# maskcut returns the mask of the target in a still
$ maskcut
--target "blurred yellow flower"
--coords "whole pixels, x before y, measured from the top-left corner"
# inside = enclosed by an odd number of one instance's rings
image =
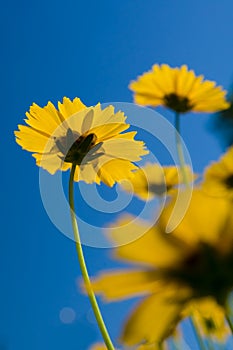
[[[218,162],[215,162],[206,168],[202,185],[203,189],[210,195],[218,197],[229,197],[233,198],[233,147],[231,147],[220,159]]]
[[[96,343],[92,345],[89,349],[90,350],[107,350],[107,348],[105,344],[103,343]]]
[[[231,334],[230,330],[225,318],[225,313],[223,307],[217,304],[215,300],[210,298],[206,298],[196,303],[194,302],[192,303],[191,308],[188,313],[191,313],[193,317],[195,322],[200,330],[203,337],[207,337],[211,336],[211,337],[215,342],[224,343],[226,342],[226,340]]]
[[[120,184],[123,189],[128,192],[131,192],[138,197],[143,200],[150,200],[157,196],[163,196],[167,194],[172,194],[174,189],[181,183],[182,176],[178,167],[174,166],[165,166],[161,167],[160,165],[156,164],[147,163],[146,165],[132,172],[133,176],[128,180],[121,180]],[[188,174],[190,181],[192,181],[192,174],[189,168],[190,167],[186,167],[186,171]]]
[[[172,68],[166,64],[159,65],[155,64],[150,71],[145,73],[135,81],[131,82],[129,87],[134,93],[134,102],[140,105],[157,107],[157,106],[162,105],[175,111],[178,113],[184,113],[189,111],[200,112],[215,112],[221,110],[227,109],[229,105],[225,98],[226,93],[220,86],[216,86],[216,82],[205,80],[203,82],[204,76],[196,76],[193,70],[188,70],[186,64],[180,67]]]
[[[134,346],[134,350],[160,350],[160,348],[155,345],[157,344],[151,344],[147,345],[141,345],[135,348]],[[90,350],[107,350],[107,346],[106,348],[105,344],[101,343],[96,343],[92,345],[89,349]],[[118,350],[118,348],[115,348],[115,350]],[[165,350],[165,348],[163,349]]]
[[[206,303],[209,298],[224,308],[229,294],[233,287],[233,226],[232,203],[226,199],[207,196],[200,190],[195,189],[193,193],[190,205],[183,219],[170,234],[166,233],[167,224],[172,215],[177,215],[173,211],[176,197],[165,207],[157,224],[139,239],[127,245],[117,247],[114,254],[118,259],[122,259],[135,265],[134,269],[125,269],[121,271],[113,271],[104,273],[93,280],[93,287],[96,292],[102,294],[107,301],[124,299],[136,296],[144,296],[143,300],[134,308],[124,327],[121,339],[123,343],[129,346],[145,342],[149,344],[162,341],[171,335],[182,318],[188,316],[193,305],[203,304],[204,299]],[[115,244],[118,244],[118,236],[115,232],[113,238]],[[175,204],[182,209],[182,200]],[[125,235],[129,234],[129,226],[127,226]],[[141,230],[147,231],[142,223]],[[181,195],[186,196],[186,190]],[[118,227],[122,224],[118,222]]]
[[[100,104],[93,107],[87,107],[76,97],[72,102],[69,98],[64,98],[62,103],[58,102],[58,110],[50,101],[46,106],[42,108],[35,104],[30,107],[30,111],[26,113],[27,119],[24,120],[29,126],[19,125],[19,131],[15,132],[17,143],[24,149],[34,153],[37,165],[45,169],[53,175],[58,169],[64,171],[72,167],[73,163],[77,165],[75,175],[75,181],[83,180],[88,183],[95,182],[99,184],[102,181],[109,186],[113,186],[115,182],[131,176],[131,171],[137,168],[132,162],[140,160],[142,155],[148,153],[144,148],[144,142],[133,140],[137,132],[120,133],[129,128],[129,124],[124,123],[126,118],[121,111],[114,113],[114,106],[109,106],[102,110]]]

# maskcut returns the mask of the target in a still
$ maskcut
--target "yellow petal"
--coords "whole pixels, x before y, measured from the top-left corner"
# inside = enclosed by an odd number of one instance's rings
[[[19,131],[15,131],[16,141],[22,148],[31,152],[43,152],[47,143],[48,139],[49,138],[45,136],[40,132],[29,127],[23,125],[19,125]]]
[[[162,341],[168,336],[172,333],[176,325],[180,319],[180,314],[184,304],[175,302],[175,300],[166,300],[166,296],[162,294],[158,295],[154,295],[147,297],[134,309],[125,326],[123,331],[122,338],[122,342],[127,345],[130,346],[145,342],[148,343],[154,343]]]
[[[51,102],[47,102],[49,103],[44,107],[43,108],[34,103],[30,108],[29,114],[27,111],[26,115],[28,119],[25,120],[27,124],[31,126],[33,128],[39,131],[41,131],[47,136],[51,136],[54,130],[58,127],[61,122],[58,112],[54,106]]]
[[[95,292],[102,295],[106,302],[107,301],[118,300],[128,298],[135,296],[144,295],[157,291],[162,291],[164,286],[160,280],[161,278],[158,273],[154,270],[149,270],[145,271],[139,270],[124,270],[120,271],[112,271],[106,272],[98,277],[92,280],[92,286]]]
[[[100,169],[99,169],[97,174],[98,176],[101,180],[103,182],[107,185],[111,187],[117,182],[121,181],[122,179],[129,178],[132,176],[132,170],[136,169],[136,166],[130,162],[126,160],[122,159],[112,159],[102,165],[100,165]]]
[[[82,166],[76,168],[76,170],[74,180],[77,181],[83,181],[90,184],[96,182],[94,183],[100,184],[100,179],[98,175],[98,169],[95,169],[94,163],[89,163]]]
[[[144,147],[144,142],[132,140],[124,138],[115,138],[108,140],[104,143],[103,147],[107,155],[112,157],[113,158],[123,159],[133,161],[137,161],[141,159],[141,156],[147,154],[148,152]]]
[[[64,96],[62,104],[61,102],[58,102],[58,107],[60,112],[64,119],[66,119],[73,115],[74,114],[81,111],[87,107],[82,103],[80,99],[76,97],[73,101],[66,97],[65,98]]]
[[[94,128],[93,128],[89,131],[92,132],[97,136],[98,140],[98,142],[102,142],[106,140],[113,138],[111,137],[119,136],[119,133],[129,128],[129,124],[121,123],[109,123],[109,124],[98,126]]]
[[[230,202],[222,198],[218,198],[209,196],[199,189],[197,189],[192,192],[191,202],[188,208],[182,207],[187,195],[186,191],[181,192],[179,203],[177,203],[175,198],[165,207],[160,217],[159,226],[161,230],[166,232],[166,227],[169,231],[169,224],[173,227],[177,226],[171,234],[187,244],[191,248],[197,245],[201,242],[203,242],[215,245],[224,234],[226,230],[226,225],[231,209]],[[183,210],[183,220],[179,223],[182,212]],[[177,206],[175,213],[173,212],[175,202]]]
[[[178,77],[176,86],[176,90],[177,94],[181,96],[185,96],[189,95],[190,90],[191,90],[196,78],[194,71],[188,71],[188,69],[186,65],[183,65],[180,69],[180,74]]]
[[[214,162],[205,169],[204,177],[202,185],[203,190],[208,194],[215,197],[232,198],[233,196],[233,147],[231,147],[219,160],[218,162]]]
[[[46,170],[51,174],[53,174],[57,171],[61,169],[67,170],[69,168],[65,166],[62,165],[64,164],[60,158],[55,154],[42,155],[37,153],[36,154],[32,154],[32,155],[36,160],[36,164]]]
[[[114,112],[114,106],[111,105],[103,109],[101,109],[99,103],[95,108],[96,114],[95,112],[95,117],[93,123],[93,127],[99,126],[107,124],[115,123],[120,124],[125,123],[126,117],[122,111]]]
[[[115,222],[113,227],[109,231],[109,235],[117,247],[114,252],[114,255],[118,258],[123,259],[132,263],[141,264],[152,267],[164,267],[173,265],[182,260],[184,255],[183,250],[184,247],[176,242],[171,235],[167,235],[161,234],[157,227],[151,227],[147,224],[146,224],[134,217],[126,216]],[[131,239],[132,243],[126,244],[124,242],[129,242]]]

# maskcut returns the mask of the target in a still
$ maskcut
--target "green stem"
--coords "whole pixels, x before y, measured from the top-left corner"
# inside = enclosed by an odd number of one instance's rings
[[[183,151],[181,139],[180,132],[180,116],[178,112],[176,112],[175,115],[175,119],[176,137],[176,144],[179,161],[180,165],[183,182],[184,182],[186,186],[189,186],[189,182],[185,165],[185,161]]]
[[[69,182],[69,201],[71,217],[72,225],[74,233],[74,237],[76,242],[76,249],[80,266],[81,271],[85,285],[94,314],[98,325],[104,340],[106,346],[108,350],[114,350],[114,347],[112,343],[106,327],[101,314],[95,295],[92,289],[91,284],[86,265],[84,257],[79,233],[78,226],[76,219],[75,211],[74,198],[74,191],[73,191],[75,168],[76,170],[76,165],[72,164]]]
[[[192,328],[193,331],[197,342],[200,349],[201,350],[206,350],[206,348],[200,333],[198,329],[198,326],[196,325],[194,320],[193,317],[190,317],[190,320]]]
[[[207,339],[207,344],[208,350],[215,350],[215,346],[211,339]]]

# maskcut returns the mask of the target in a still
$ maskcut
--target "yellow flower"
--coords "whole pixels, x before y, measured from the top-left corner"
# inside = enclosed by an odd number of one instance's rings
[[[89,349],[90,350],[106,350],[107,349],[105,345],[106,344],[100,343],[96,343],[92,345]]]
[[[109,106],[102,110],[100,104],[93,107],[86,107],[77,97],[72,101],[67,98],[63,98],[63,103],[58,102],[58,110],[50,101],[46,106],[42,108],[35,104],[30,107],[30,111],[26,113],[27,118],[25,121],[29,126],[19,125],[19,131],[15,132],[17,143],[24,149],[33,153],[36,160],[37,165],[45,169],[53,175],[58,169],[64,171],[72,167],[73,162],[76,166],[75,181],[83,180],[88,183],[95,182],[99,184],[102,181],[109,186],[113,186],[115,182],[131,176],[131,171],[137,168],[132,162],[140,160],[142,155],[148,153],[144,148],[144,143],[139,141],[134,140],[136,132],[121,133],[129,128],[129,124],[124,123],[126,118],[121,111],[114,113],[114,106]]]
[[[225,313],[223,307],[217,304],[215,300],[210,298],[206,298],[201,301],[198,301],[198,303],[193,302],[190,310],[189,310],[192,315],[194,319],[195,324],[197,324],[200,330],[203,337],[207,337],[211,336],[214,341],[221,343],[225,343],[227,338],[231,335],[231,333],[225,319]]]
[[[202,186],[204,190],[209,194],[218,197],[229,197],[233,198],[233,147],[231,147],[220,159],[218,162],[215,162],[206,168],[204,175],[204,178]]]
[[[177,187],[181,182],[181,176],[179,168],[175,166],[166,166],[162,167],[157,164],[147,163],[145,166],[132,172],[133,176],[130,180],[124,180],[120,182],[121,187],[126,191],[129,192],[133,191],[133,194],[137,196],[143,200],[150,200],[157,196],[162,196],[168,194],[172,194],[175,187]],[[191,182],[192,175],[189,168],[186,167]]]
[[[148,344],[150,345],[140,345],[140,346],[136,348],[134,346],[134,350],[159,350],[159,346],[158,349],[155,344],[150,344],[152,345]],[[107,350],[107,346],[106,348],[105,344],[101,343],[96,343],[92,345],[89,349],[90,350]],[[114,349],[117,350],[118,350],[118,348]]]
[[[179,113],[184,113],[189,111],[200,112],[214,112],[228,108],[229,104],[224,97],[226,93],[220,86],[216,86],[215,82],[207,80],[203,81],[204,76],[196,76],[193,70],[188,71],[186,64],[180,67],[172,68],[165,64],[160,65],[155,64],[150,71],[145,73],[136,80],[130,83],[130,89],[135,93],[134,98],[135,102],[140,105],[155,107],[161,105],[171,109]]]
[[[146,232],[141,238],[127,245],[121,246],[115,249],[115,255],[118,259],[122,259],[135,265],[133,269],[128,268],[120,271],[105,273],[93,280],[93,287],[96,292],[102,294],[107,301],[123,299],[136,296],[144,296],[143,300],[133,309],[124,327],[121,339],[123,343],[129,346],[142,343],[148,344],[162,341],[171,335],[181,319],[190,315],[191,306],[201,304],[209,298],[224,308],[229,294],[233,287],[233,228],[232,203],[226,199],[207,196],[200,190],[195,189],[193,193],[190,205],[183,219],[170,234],[166,233],[167,223],[172,215],[180,214],[179,210],[174,214],[173,210],[176,199],[172,200],[164,209],[157,224],[148,230],[141,224],[141,232]],[[115,244],[120,243],[116,231],[113,238]],[[128,225],[125,234],[130,234]],[[178,204],[182,210],[182,199]],[[186,190],[181,195],[186,196]],[[173,217],[173,224],[177,218]],[[216,310],[212,310],[214,315]]]

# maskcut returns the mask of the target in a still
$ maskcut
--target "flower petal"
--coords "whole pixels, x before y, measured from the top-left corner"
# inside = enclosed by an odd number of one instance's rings
[[[92,280],[92,286],[95,292],[102,295],[106,301],[119,300],[136,296],[150,294],[150,293],[163,290],[164,286],[160,281],[161,277],[155,270],[149,270],[145,271],[141,270],[123,270],[121,271],[109,271]]]
[[[141,264],[152,267],[166,267],[181,261],[184,255],[183,247],[176,242],[171,235],[163,234],[155,227],[150,228],[148,224],[144,223],[136,218],[131,216],[126,216],[115,222],[109,231],[109,235],[117,247],[114,252],[114,255],[118,258],[123,259],[132,263]],[[132,243],[125,244],[126,240],[128,243],[131,239]]]
[[[192,249],[201,242],[216,245],[220,238],[223,238],[226,233],[226,229],[231,210],[232,210],[230,202],[223,198],[212,197],[205,193],[199,189],[195,189],[192,193],[191,200],[188,209],[182,205],[187,195],[186,190],[180,193],[180,199],[178,203],[176,203],[176,197],[164,208],[159,220],[159,226],[162,232],[166,232],[167,228],[170,233],[169,226],[176,227],[171,234],[182,241],[189,247]],[[183,220],[179,223],[182,211],[183,211]],[[176,206],[176,211],[173,211],[175,204]]]
[[[81,111],[85,109],[86,107],[79,98],[76,97],[73,101],[66,97],[65,98],[64,96],[62,104],[61,102],[58,102],[58,107],[61,114],[65,121],[65,119],[67,119],[74,114]]]
[[[123,333],[121,339],[124,344],[130,346],[145,342],[146,343],[154,343],[162,341],[172,333],[176,325],[180,319],[181,312],[183,307],[183,304],[174,300],[167,300],[164,294],[158,295],[153,295],[144,299],[136,308],[132,313],[127,322],[123,330]]]

